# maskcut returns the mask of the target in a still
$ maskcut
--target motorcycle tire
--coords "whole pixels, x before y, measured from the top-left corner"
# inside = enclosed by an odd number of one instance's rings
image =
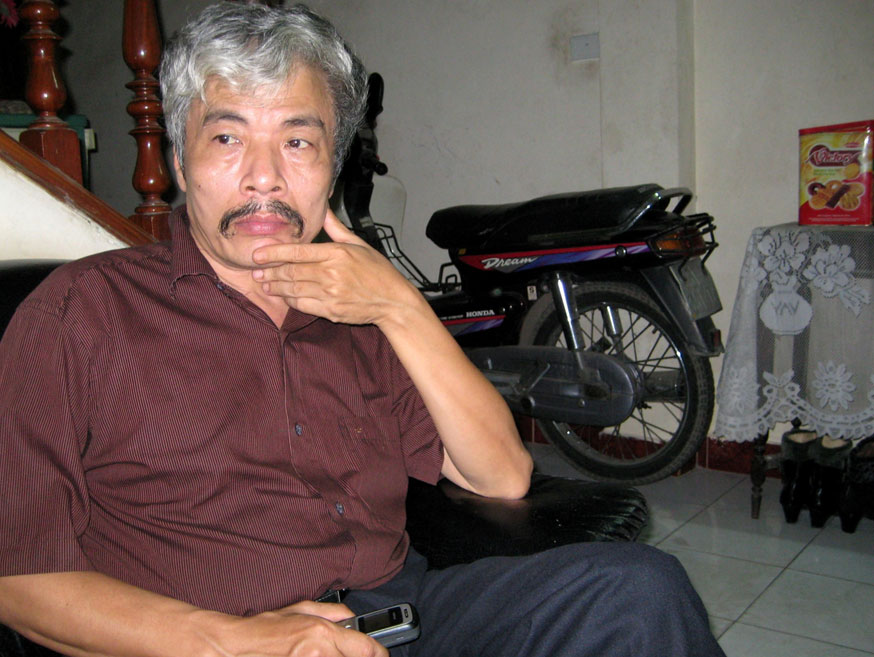
[[[570,463],[583,473],[595,479],[630,484],[644,484],[662,479],[677,471],[693,458],[707,434],[714,409],[714,385],[712,371],[708,357],[692,355],[679,330],[671,323],[645,290],[634,283],[613,281],[592,281],[574,286],[580,328],[584,342],[584,348],[618,356],[638,365],[644,378],[645,397],[628,419],[613,427],[593,427],[538,419],[541,432]],[[527,332],[531,345],[566,346],[556,309],[544,304],[540,317],[533,317],[533,329]],[[622,325],[617,338],[611,338],[605,329],[605,310],[611,307]]]

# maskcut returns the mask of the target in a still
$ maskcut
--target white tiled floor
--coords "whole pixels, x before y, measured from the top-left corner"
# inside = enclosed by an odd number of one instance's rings
[[[854,534],[842,533],[838,518],[832,517],[823,529],[811,528],[805,511],[795,525],[785,523],[779,501],[780,481],[770,478],[766,481],[760,519],[750,519],[750,485],[748,476],[700,469],[641,487],[651,508],[651,520],[640,539],[679,557],[707,607],[714,632],[728,657],[857,657],[874,655],[874,521],[864,518]],[[579,475],[548,446],[536,444],[530,446],[541,471],[564,476]]]

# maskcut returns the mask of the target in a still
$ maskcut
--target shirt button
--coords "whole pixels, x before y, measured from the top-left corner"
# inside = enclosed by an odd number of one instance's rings
[[[345,510],[343,504],[338,502],[337,502],[335,506],[336,510],[337,510],[338,514],[343,515]]]
[[[301,436],[303,432],[303,428],[301,424],[297,423],[294,427],[295,433],[299,436]]]

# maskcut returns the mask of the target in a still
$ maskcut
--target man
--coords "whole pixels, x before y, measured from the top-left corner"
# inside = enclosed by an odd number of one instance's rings
[[[465,357],[415,289],[331,214],[327,199],[367,97],[364,70],[329,24],[303,7],[286,10],[223,2],[207,9],[167,47],[161,78],[177,177],[187,201],[172,217],[173,242],[94,256],[59,269],[21,306],[0,347],[0,443],[4,447],[0,478],[9,509],[0,520],[0,622],[69,655],[386,655],[376,641],[332,622],[399,601],[413,601],[422,615],[423,637],[397,654],[718,654],[699,601],[675,561],[647,548],[632,546],[574,546],[526,559],[494,559],[434,573],[408,548],[403,509],[408,475],[435,482],[441,475],[481,495],[517,498],[526,492],[532,466],[504,402]],[[315,602],[322,596],[351,588],[345,604]],[[323,227],[333,243],[311,243]]]

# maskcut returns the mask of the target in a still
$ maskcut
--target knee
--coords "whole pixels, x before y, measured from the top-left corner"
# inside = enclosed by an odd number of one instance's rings
[[[599,563],[605,583],[616,591],[628,592],[637,600],[653,602],[668,596],[685,596],[693,592],[692,586],[684,569],[677,558],[651,546],[642,544],[612,543],[603,553]]]
[[[647,595],[684,594],[691,591],[692,587],[685,570],[677,558],[653,547],[644,545],[637,545],[632,556],[633,562],[628,568],[626,578],[639,595]]]
[[[568,643],[586,640],[600,647],[591,654],[635,654],[672,655],[719,654],[708,648],[706,652],[686,649],[690,646],[712,644],[705,611],[680,562],[673,556],[647,545],[618,543],[578,544],[559,555],[565,582],[559,594],[550,600],[550,620],[563,619],[559,624],[568,633]],[[568,654],[560,651],[551,654]],[[578,628],[572,632],[567,628]]]

